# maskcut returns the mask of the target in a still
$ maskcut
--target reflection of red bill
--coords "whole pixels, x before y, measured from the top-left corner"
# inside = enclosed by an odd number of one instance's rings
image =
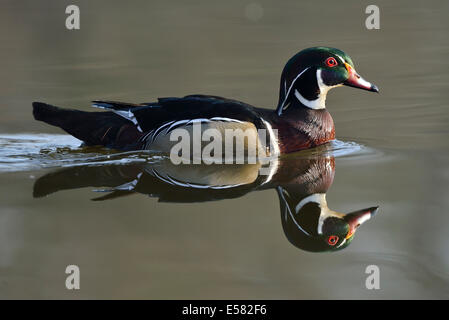
[[[374,92],[379,92],[379,91],[378,87],[365,80],[356,72],[354,68],[353,68],[347,63],[345,63],[345,66],[349,74],[349,78],[344,82],[345,85],[354,87]]]
[[[349,226],[349,230],[345,238],[348,239],[353,236],[353,235],[358,227],[362,224],[368,220],[377,213],[378,209],[378,207],[370,207],[372,208],[365,209],[351,213],[348,214],[343,218],[348,222]]]

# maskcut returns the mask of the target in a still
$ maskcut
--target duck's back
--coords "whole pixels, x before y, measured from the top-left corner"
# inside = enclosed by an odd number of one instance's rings
[[[245,141],[251,141],[258,138],[257,129],[266,129],[266,124],[254,107],[238,101],[215,96],[191,95],[181,98],[161,98],[156,102],[137,104],[109,101],[93,101],[94,106],[109,111],[103,112],[87,112],[75,110],[64,109],[37,102],[33,104],[35,118],[59,127],[89,145],[102,145],[112,148],[127,150],[134,149],[151,149],[168,153],[177,141],[171,141],[171,135],[175,129],[184,129],[191,139],[197,139],[193,129],[195,124],[199,124],[200,132],[199,138],[203,146],[211,139],[211,135],[220,135],[223,139],[227,130],[231,130],[238,140],[240,134],[246,135]],[[204,132],[209,132],[209,140],[203,136]],[[245,142],[245,150],[248,146],[248,142]]]

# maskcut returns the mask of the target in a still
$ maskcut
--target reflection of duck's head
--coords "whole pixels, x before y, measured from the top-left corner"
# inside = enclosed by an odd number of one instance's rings
[[[303,250],[316,252],[321,251],[333,251],[340,250],[348,246],[352,240],[358,227],[376,214],[378,207],[373,207],[360,210],[346,214],[337,212],[328,208],[325,193],[312,194],[298,201],[293,198],[285,189],[278,187],[277,189],[280,200],[282,225],[285,233],[289,241],[294,245]]]

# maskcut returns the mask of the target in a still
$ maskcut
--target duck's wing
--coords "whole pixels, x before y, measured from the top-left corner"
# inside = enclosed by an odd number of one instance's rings
[[[175,97],[159,98],[157,102],[153,102],[137,104],[119,102],[115,101],[93,101],[93,106],[112,111],[134,123],[143,132],[148,132],[156,129],[170,122],[173,124],[180,121],[202,120],[232,122],[240,121],[253,123],[256,128],[263,128],[264,124],[258,113],[254,107],[248,104],[238,101],[217,96],[201,95],[190,95],[180,98]]]
[[[118,110],[127,110],[135,108],[144,106],[146,104],[137,104],[122,102],[117,101],[99,100],[96,100],[92,101],[93,106],[99,108],[103,109]]]

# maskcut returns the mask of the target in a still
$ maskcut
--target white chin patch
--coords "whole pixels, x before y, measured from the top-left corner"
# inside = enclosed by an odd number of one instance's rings
[[[316,77],[320,92],[320,93],[317,99],[313,100],[309,100],[303,97],[298,90],[295,90],[295,97],[305,106],[312,109],[322,109],[326,108],[325,101],[326,103],[326,97],[329,90],[340,85],[331,86],[327,86],[323,81],[321,75],[321,69],[318,69],[316,73]]]
[[[324,109],[325,107],[325,96],[324,99],[320,99],[322,95],[320,93],[320,96],[315,100],[308,100],[301,95],[298,90],[295,89],[295,95],[298,100],[305,106],[311,109]]]

